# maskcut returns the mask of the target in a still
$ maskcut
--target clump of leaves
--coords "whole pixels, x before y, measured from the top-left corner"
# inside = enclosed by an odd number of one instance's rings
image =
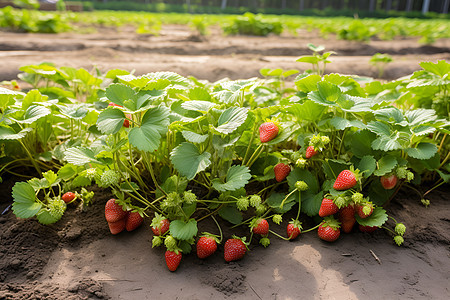
[[[225,25],[222,28],[225,34],[230,35],[237,35],[235,34],[245,35],[266,36],[272,34],[280,35],[283,30],[283,26],[281,22],[277,21],[272,21],[266,20],[260,15],[256,15],[252,13],[248,12],[241,16],[237,17],[233,20],[231,24]]]

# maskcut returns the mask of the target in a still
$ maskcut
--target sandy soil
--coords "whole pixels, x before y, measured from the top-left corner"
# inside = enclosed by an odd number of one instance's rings
[[[164,259],[164,249],[151,249],[152,234],[149,228],[150,219],[136,231],[112,236],[104,219],[104,204],[111,196],[108,191],[96,189],[95,203],[89,210],[83,211],[76,205],[71,205],[61,221],[51,226],[40,225],[36,220],[18,220],[10,210],[0,216],[0,299],[279,299],[447,299],[450,294],[450,223],[448,204],[450,189],[448,185],[430,194],[431,206],[424,209],[415,193],[401,192],[394,200],[389,210],[392,216],[407,226],[406,241],[404,247],[397,247],[388,232],[380,230],[372,234],[356,232],[342,236],[336,243],[327,243],[318,239],[315,232],[307,233],[291,243],[273,237],[268,248],[264,249],[254,240],[246,257],[238,262],[226,263],[223,258],[223,246],[219,247],[217,254],[202,261],[193,253],[184,258],[178,270],[172,273],[167,270]],[[392,54],[395,61],[386,68],[385,79],[391,79],[407,75],[420,68],[418,62],[450,58],[450,40],[443,40],[432,46],[422,46],[412,39],[384,42],[356,43],[316,38],[314,33],[302,32],[299,37],[284,35],[280,37],[223,37],[216,32],[204,39],[193,36],[187,27],[172,26],[163,29],[160,36],[138,36],[126,30],[113,35],[109,29],[87,35],[40,35],[0,33],[0,80],[15,79],[21,65],[50,61],[62,66],[84,67],[89,69],[95,66],[104,71],[114,68],[133,69],[139,74],[155,71],[172,71],[213,81],[226,77],[234,79],[258,76],[258,70],[263,67],[305,70],[309,67],[294,61],[298,56],[310,54],[305,45],[309,42],[337,52],[327,71],[374,77],[377,71],[368,64],[371,55],[380,52]],[[0,186],[0,214],[13,202],[10,195],[14,178],[5,178]],[[216,231],[214,226],[206,221],[199,224],[200,231]],[[272,230],[284,235],[286,223],[279,226],[271,224]],[[304,228],[315,225],[312,220],[304,219]],[[228,230],[223,233],[227,239],[232,233]],[[246,234],[249,229],[241,228],[239,233]]]

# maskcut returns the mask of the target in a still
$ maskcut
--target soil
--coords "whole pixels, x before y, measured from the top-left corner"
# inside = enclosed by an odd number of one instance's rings
[[[355,231],[350,234],[344,234],[334,244],[321,241],[314,232],[307,233],[291,243],[272,236],[269,248],[262,248],[254,238],[244,259],[226,264],[223,258],[223,246],[219,246],[217,254],[204,260],[198,259],[194,253],[185,256],[176,272],[167,271],[164,258],[164,248],[151,248],[152,233],[149,229],[150,219],[146,219],[144,225],[135,231],[111,235],[103,213],[105,203],[111,196],[110,191],[91,187],[95,192],[95,201],[86,211],[76,204],[71,204],[59,222],[49,226],[40,225],[35,219],[17,219],[8,207],[12,203],[11,189],[16,179],[3,176],[4,181],[0,186],[0,253],[0,299],[276,299],[448,299],[450,291],[450,222],[448,202],[450,189],[448,184],[427,195],[432,204],[427,208],[421,205],[419,197],[410,191],[401,191],[388,209],[390,215],[407,226],[404,247],[395,246],[388,231],[379,230],[371,234]],[[289,35],[262,37],[225,37],[214,31],[207,37],[196,36],[185,26],[166,26],[159,36],[138,35],[127,29],[117,32],[104,28],[93,34],[67,34],[49,35],[0,32],[0,80],[15,80],[21,66],[50,60],[59,66],[83,67],[89,69],[95,66],[103,71],[119,68],[142,74],[155,71],[172,71],[184,75],[212,81],[224,78],[237,79],[259,76],[259,69],[263,67],[304,70],[309,67],[294,61],[298,56],[311,54],[306,47],[307,43],[319,44],[336,53],[326,71],[376,77],[377,71],[367,63],[375,52],[390,53],[395,60],[386,67],[384,79],[393,79],[410,74],[420,68],[419,61],[450,60],[450,40],[441,40],[431,46],[420,45],[413,39],[364,43],[340,41],[333,38],[323,40],[313,32],[300,32],[298,36]],[[204,221],[199,223],[200,231],[218,232],[214,224]],[[272,230],[285,235],[287,216],[281,225],[270,224]],[[313,227],[314,220],[304,219],[304,228]],[[237,234],[248,234],[248,228],[238,228]],[[231,236],[231,230],[224,231],[225,239]]]

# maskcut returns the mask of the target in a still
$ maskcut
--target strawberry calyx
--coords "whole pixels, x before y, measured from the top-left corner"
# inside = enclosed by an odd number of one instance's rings
[[[233,239],[237,239],[242,241],[245,246],[248,252],[250,249],[248,247],[248,243],[246,241],[246,237],[239,237],[233,234],[231,238]]]
[[[289,222],[289,224],[293,224],[294,227],[299,229],[300,231],[304,228],[302,228],[302,224],[299,220],[293,219]]]
[[[331,216],[327,217],[325,217],[323,221],[320,225],[321,226],[325,228],[326,227],[330,227],[334,230],[336,230],[340,228],[340,222],[333,217]]]
[[[217,235],[212,234],[207,232],[202,232],[202,236],[201,234],[200,238],[202,237],[211,238],[218,244],[222,243],[221,242],[220,237]]]

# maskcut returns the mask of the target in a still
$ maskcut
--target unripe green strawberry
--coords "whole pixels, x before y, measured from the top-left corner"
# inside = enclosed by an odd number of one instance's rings
[[[169,235],[165,238],[165,239],[164,243],[167,249],[173,251],[177,248],[177,241],[173,236]]]
[[[263,144],[272,140],[278,135],[279,129],[277,125],[273,122],[266,122],[264,123],[259,126],[260,140]]]
[[[278,214],[274,214],[272,218],[272,222],[278,225],[280,225],[283,219],[282,220],[282,215]]]
[[[237,199],[239,200],[236,201],[236,205],[238,209],[238,210],[242,211],[246,211],[247,210],[250,203],[247,197],[244,196]]]
[[[305,191],[309,188],[307,183],[303,181],[297,181],[295,184],[295,188],[300,191]]]
[[[358,192],[357,192],[353,194],[352,197],[351,196],[353,202],[357,204],[362,203],[364,199],[363,194],[362,194]]]
[[[58,220],[61,218],[65,211],[67,206],[66,207],[66,203],[62,200],[57,198],[54,199],[49,201],[48,206],[49,212],[54,218]]]
[[[251,195],[249,199],[250,206],[255,207],[256,207],[262,203],[261,197],[259,195],[253,194],[255,195]]]
[[[156,235],[154,235],[152,241],[152,248],[161,246],[163,243],[163,241],[161,237]]]
[[[119,183],[120,177],[120,176],[116,171],[112,170],[107,170],[101,175],[99,185],[101,187],[109,187],[113,185],[117,185]]]
[[[262,246],[266,248],[267,247],[270,245],[270,239],[266,237],[262,237],[264,238],[261,238],[259,242]]]
[[[404,242],[404,238],[402,236],[398,235],[393,238],[395,243],[399,246],[401,246]]]
[[[402,223],[397,223],[394,229],[394,230],[398,235],[403,236],[405,234],[406,230],[406,226]]]
[[[191,204],[196,202],[197,200],[197,196],[193,193],[190,191],[185,191],[183,194],[184,201],[188,204]]]

